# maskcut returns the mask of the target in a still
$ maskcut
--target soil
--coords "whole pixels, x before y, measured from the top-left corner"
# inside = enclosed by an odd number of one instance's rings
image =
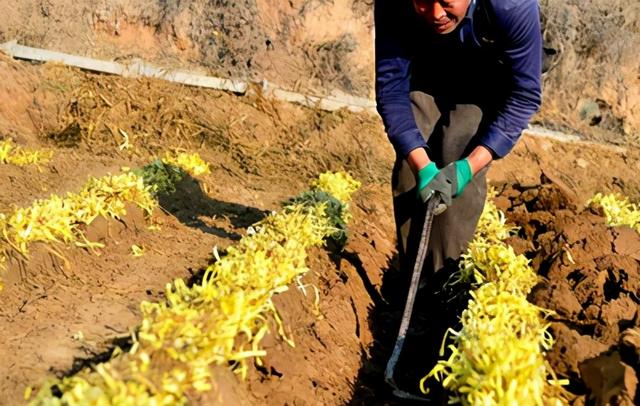
[[[222,251],[245,233],[246,228],[290,197],[307,188],[307,182],[324,170],[346,169],[365,184],[352,205],[354,216],[348,245],[342,252],[329,247],[310,252],[310,272],[302,281],[304,289],[294,286],[275,300],[296,347],[288,346],[274,334],[265,338],[266,366],[253,368],[244,382],[222,367],[215,370],[217,390],[205,395],[190,394],[191,404],[400,404],[383,383],[382,375],[395,338],[409,275],[398,267],[388,181],[393,155],[378,118],[344,112],[327,113],[267,100],[257,95],[247,98],[148,80],[130,80],[86,73],[51,65],[34,65],[2,57],[0,65],[0,136],[13,138],[20,145],[54,150],[54,160],[40,168],[0,167],[0,213],[55,193],[79,190],[88,177],[117,172],[122,166],[139,167],[167,150],[178,148],[199,152],[212,166],[212,174],[184,181],[176,194],[164,197],[153,218],[162,225],[159,231],[148,230],[148,222],[134,207],[120,220],[99,220],[86,229],[90,239],[106,245],[95,252],[78,247],[34,245],[30,259],[12,256],[3,278],[7,286],[0,296],[0,404],[22,404],[24,388],[77,370],[96,361],[108,359],[115,345],[124,345],[129,331],[139,323],[138,304],[143,300],[162,300],[164,285],[177,277],[190,279],[210,261],[215,245]],[[640,151],[585,143],[563,143],[548,138],[525,136],[509,157],[494,164],[489,173],[490,182],[500,188],[499,204],[522,230],[511,243],[528,256],[544,278],[531,300],[557,312],[552,324],[559,343],[549,359],[560,375],[571,378],[570,391],[583,400],[588,394],[601,398],[633,399],[639,349],[637,314],[639,281],[638,236],[622,228],[608,229],[599,213],[584,209],[584,202],[596,192],[618,191],[639,202],[640,182],[635,174],[640,167]],[[404,389],[417,393],[417,380],[430,370],[445,328],[454,324],[465,297],[445,308],[449,292],[440,290],[445,274],[431,280],[421,297],[397,380]],[[135,258],[130,254],[132,244],[145,246],[145,257]],[[131,148],[123,148],[123,132],[128,134]],[[432,400],[447,396],[435,391]]]
[[[635,341],[623,340],[639,332],[640,288],[640,234],[628,227],[608,227],[601,212],[591,208],[578,207],[564,191],[545,177],[538,186],[506,185],[497,201],[511,221],[521,228],[510,243],[530,259],[542,280],[534,289],[530,298],[533,303],[555,312],[550,318],[552,331],[557,343],[547,358],[555,372],[571,381],[569,389],[573,394],[595,398],[597,404],[636,404],[640,399],[636,390],[639,367]]]
[[[53,65],[33,65],[1,58],[0,69],[5,76],[0,94],[8,103],[0,103],[7,112],[0,133],[23,146],[53,150],[53,161],[38,168],[3,166],[0,175],[0,211],[4,213],[50,195],[79,190],[88,177],[118,172],[121,167],[139,167],[171,148],[197,151],[211,164],[212,175],[184,180],[175,194],[160,198],[161,207],[150,221],[161,224],[160,231],[152,231],[139,211],[133,208],[119,221],[98,220],[86,229],[87,238],[106,245],[95,252],[77,247],[33,245],[29,259],[12,256],[2,277],[6,285],[1,299],[0,404],[21,404],[25,387],[38,384],[48,377],[65,375],[98,361],[108,359],[116,345],[126,345],[129,333],[139,322],[139,303],[144,300],[162,300],[165,285],[176,277],[191,279],[211,260],[213,246],[222,251],[243,236],[246,229],[284,201],[307,188],[307,183],[324,170],[348,169],[367,184],[354,205],[355,214],[364,220],[354,227],[354,247],[347,250],[371,254],[368,269],[377,279],[393,250],[390,223],[376,224],[375,218],[385,218],[389,210],[384,182],[391,152],[375,118],[339,112],[330,114],[272,102],[257,96],[251,99],[150,81],[129,80],[87,74]],[[361,279],[362,267],[357,268],[339,255],[317,249],[310,258],[312,272],[306,281],[306,296],[292,286],[291,292],[276,299],[300,351],[296,352],[271,335],[264,344],[275,358],[267,360],[273,368],[254,370],[248,382],[241,382],[222,368],[214,374],[229,388],[212,396],[233,396],[260,404],[260,397],[285,400],[291,394],[276,376],[286,373],[286,385],[309,387],[298,395],[309,400],[321,392],[328,403],[349,397],[363,354],[373,340],[366,322],[372,303]],[[324,374],[311,377],[321,353],[326,357]],[[136,259],[131,255],[132,244],[144,246],[145,256]],[[120,130],[130,134],[131,149],[119,149],[123,142]],[[315,285],[319,289],[321,312],[315,310]],[[210,399],[194,396],[194,403],[209,404]],[[341,371],[336,365],[348,361],[350,370]],[[358,137],[364,134],[376,142],[363,143]],[[352,375],[350,385],[342,376]],[[366,249],[373,243],[379,250]]]

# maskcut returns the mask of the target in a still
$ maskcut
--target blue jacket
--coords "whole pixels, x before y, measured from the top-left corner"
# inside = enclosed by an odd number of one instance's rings
[[[434,97],[454,97],[447,93],[469,93],[466,98],[482,106],[484,99],[493,101],[489,123],[479,129],[475,143],[488,147],[496,158],[503,157],[512,149],[534,113],[539,109],[541,102],[541,80],[542,46],[538,0],[471,0],[470,11],[453,33],[445,35],[434,34],[414,12],[411,0],[376,0],[376,97],[378,110],[383,120],[389,138],[399,156],[406,157],[410,151],[426,145],[413,116],[409,94],[415,88],[414,83],[422,83]],[[495,64],[483,64],[491,59]],[[490,3],[482,6],[482,1]]]

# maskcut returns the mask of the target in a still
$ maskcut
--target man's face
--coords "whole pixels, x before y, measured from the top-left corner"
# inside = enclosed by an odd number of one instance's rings
[[[455,29],[465,16],[471,0],[413,0],[414,7],[417,14],[426,20],[429,25],[433,28],[436,33],[441,34],[446,34],[455,30]]]

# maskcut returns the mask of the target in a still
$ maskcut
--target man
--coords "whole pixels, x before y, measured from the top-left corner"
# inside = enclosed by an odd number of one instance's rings
[[[376,0],[376,88],[378,109],[397,157],[392,176],[395,216],[402,262],[411,265],[415,258],[426,201],[435,196],[442,198],[449,208],[434,219],[425,268],[434,273],[458,260],[472,238],[486,198],[486,170],[491,161],[509,153],[541,103],[541,79],[542,43],[537,0]]]

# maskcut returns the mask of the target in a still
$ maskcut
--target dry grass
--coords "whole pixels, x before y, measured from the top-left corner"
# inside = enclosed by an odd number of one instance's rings
[[[178,85],[150,79],[130,79],[86,73],[53,65],[43,86],[61,89],[58,96],[64,100],[58,113],[58,125],[55,131],[43,131],[43,135],[64,146],[87,148],[97,155],[121,155],[144,162],[151,157],[164,155],[168,146],[175,150],[200,151],[206,160],[207,150],[212,150],[228,158],[218,165],[241,177],[254,176],[268,177],[275,173],[285,173],[295,168],[294,178],[306,178],[325,171],[349,168],[362,180],[386,180],[386,172],[391,162],[370,161],[369,157],[392,152],[376,117],[339,112],[326,112],[274,101],[262,96],[260,89],[253,89],[250,96],[238,97],[220,92]]]

